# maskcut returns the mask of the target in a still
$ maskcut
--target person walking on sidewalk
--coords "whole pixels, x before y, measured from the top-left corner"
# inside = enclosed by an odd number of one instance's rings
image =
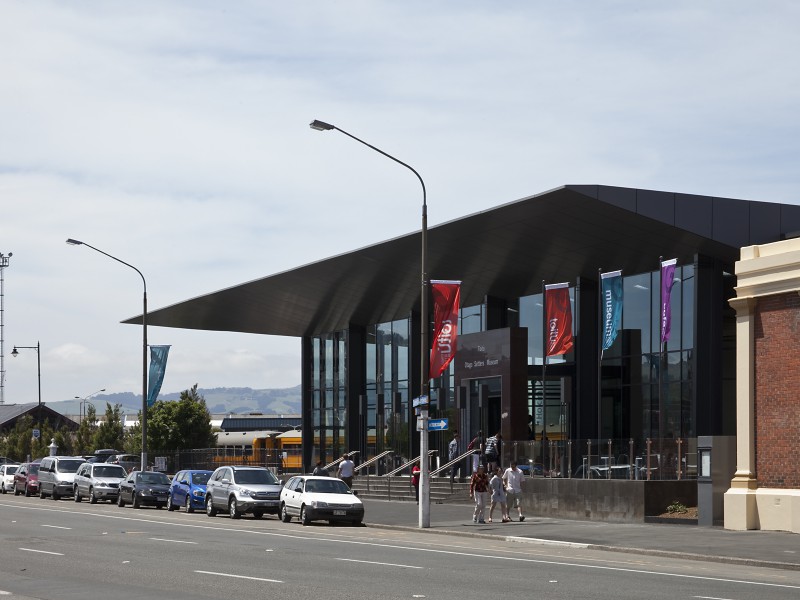
[[[458,432],[453,430],[453,437],[448,446],[448,461],[454,461],[459,455],[459,447]],[[457,470],[461,476],[461,467],[459,463],[457,463],[451,466],[451,482],[454,482],[456,472]]]
[[[488,522],[493,522],[493,510],[498,503],[500,506],[502,522],[505,523],[511,520],[507,513],[506,493],[505,492],[501,469],[496,466],[492,479],[490,480],[491,500]]]
[[[476,473],[483,457],[484,449],[484,438],[481,430],[479,430],[473,439],[469,444],[467,449],[473,451],[472,457],[472,474]]]
[[[501,435],[500,431],[493,436],[489,437],[486,441],[485,450],[485,455],[488,472],[493,474],[500,465],[500,459],[502,435]]]
[[[516,507],[518,511],[519,521],[521,522],[525,520],[525,516],[523,514],[521,502],[522,484],[524,477],[524,473],[519,469],[515,460],[510,461],[510,467],[505,470],[503,477],[506,486],[507,506],[507,514],[510,513],[510,510]]]
[[[414,486],[416,503],[419,504],[419,486],[420,474],[421,470],[418,464],[414,464],[412,468],[411,475],[411,481],[413,488]]]
[[[344,459],[340,462],[337,474],[339,478],[347,484],[348,488],[352,488],[353,477],[354,473],[354,464],[349,455],[345,455]]]
[[[489,496],[489,479],[483,466],[479,465],[476,471],[472,476],[470,484],[470,497],[474,499],[475,505],[473,513],[473,522],[484,523],[484,513]]]

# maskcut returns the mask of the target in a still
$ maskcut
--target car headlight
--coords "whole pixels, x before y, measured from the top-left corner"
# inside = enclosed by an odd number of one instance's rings
[[[238,494],[246,497],[250,497],[252,494],[251,490],[245,489],[239,489],[238,492]]]
[[[203,490],[197,489],[196,489],[192,491],[192,494],[194,497],[201,498],[205,495],[204,494]]]
[[[329,503],[321,501],[315,501],[317,500],[311,502],[312,507],[315,508],[327,508]]]

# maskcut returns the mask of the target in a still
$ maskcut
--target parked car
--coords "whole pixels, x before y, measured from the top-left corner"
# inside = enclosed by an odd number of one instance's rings
[[[99,463],[106,462],[113,456],[117,455],[122,454],[122,451],[114,449],[97,449],[92,456],[87,459],[87,462],[97,462]]]
[[[119,507],[123,507],[129,502],[136,510],[143,505],[154,506],[159,509],[164,508],[167,504],[170,483],[170,479],[164,473],[149,471],[144,472],[138,471],[132,473],[121,483],[117,502]]]
[[[39,462],[22,463],[14,475],[14,495],[23,494],[29,496],[39,493],[38,476]]]
[[[0,493],[5,494],[8,492],[13,491],[14,487],[14,476],[19,466],[14,464],[4,464],[0,466]]]
[[[120,483],[128,475],[122,466],[102,463],[92,463],[86,462],[81,465],[74,477],[74,502],[81,502],[83,497],[87,496],[92,504],[100,500],[111,501],[118,499]]]
[[[355,494],[344,482],[337,478],[314,476],[297,476],[290,479],[283,488],[280,495],[280,512],[281,520],[285,523],[290,522],[293,516],[298,516],[302,525],[307,525],[316,520],[326,520],[330,523],[343,520],[357,526],[362,523],[364,515],[364,507],[361,501]]]
[[[120,453],[120,454],[111,455],[106,462],[110,464],[117,464],[124,467],[128,473],[129,473],[140,468],[141,462],[140,456],[133,454],[124,454]]]
[[[206,470],[187,470],[178,472],[174,477],[171,483],[167,500],[167,509],[171,511],[183,505],[190,514],[196,508],[203,510],[206,492],[206,485],[213,472]]]
[[[61,456],[48,456],[41,460],[38,476],[40,499],[50,496],[56,501],[62,496],[72,496],[74,492],[74,482],[75,474],[84,461],[81,457]]]
[[[247,513],[252,514],[256,519],[261,518],[265,513],[278,514],[280,494],[282,484],[269,469],[262,467],[224,466],[216,469],[208,481],[205,499],[206,514],[211,518],[221,511],[227,511],[231,518],[236,519]]]

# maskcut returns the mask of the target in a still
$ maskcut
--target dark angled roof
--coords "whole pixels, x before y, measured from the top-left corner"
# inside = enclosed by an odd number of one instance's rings
[[[462,306],[481,303],[486,295],[510,298],[541,292],[541,282],[574,281],[577,276],[597,279],[597,269],[622,269],[631,274],[657,270],[659,257],[678,258],[679,264],[692,263],[696,252],[720,260],[732,269],[742,246],[776,241],[800,232],[800,206],[594,185],[568,185],[429,228],[427,266],[429,279],[462,279]],[[350,324],[371,324],[407,317],[410,311],[419,309],[421,232],[417,232],[182,302],[148,313],[149,325],[192,329],[246,332],[290,336],[312,335],[344,329]],[[141,316],[124,321],[140,325]]]
[[[19,418],[25,415],[30,415],[36,423],[39,404],[38,403],[14,404],[4,404],[0,405],[0,430],[9,430],[14,428]],[[42,421],[49,422],[54,429],[65,427],[73,430],[78,428],[78,424],[56,411],[50,408],[43,403],[41,406],[41,413]]]

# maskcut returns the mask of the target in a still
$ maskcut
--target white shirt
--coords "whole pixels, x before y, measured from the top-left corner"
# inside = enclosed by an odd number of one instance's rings
[[[340,463],[339,468],[339,473],[341,477],[352,477],[354,469],[354,462],[348,459],[345,459]]]
[[[513,469],[509,467],[505,471],[502,478],[506,481],[508,490],[513,493],[521,493],[521,484],[524,478],[523,472],[517,468]]]

